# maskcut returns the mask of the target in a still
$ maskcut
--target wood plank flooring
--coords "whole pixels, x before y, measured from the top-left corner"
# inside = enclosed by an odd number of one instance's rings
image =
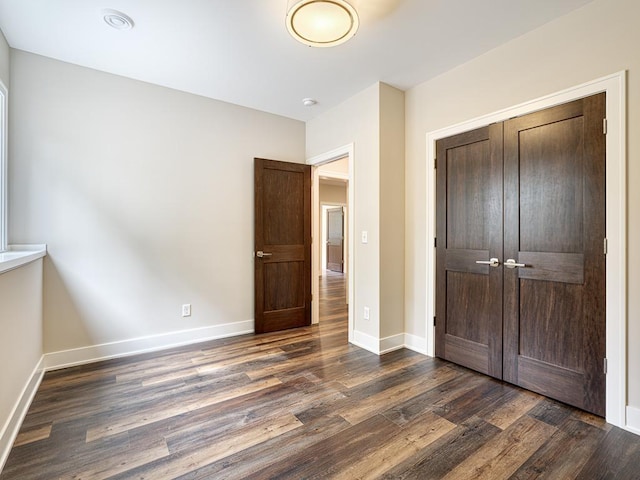
[[[0,479],[301,479],[322,478],[357,479],[640,479],[640,438],[605,423],[603,419],[446,362],[403,349],[380,357],[348,344],[343,276],[329,273],[322,280],[321,325],[265,335],[237,337],[47,373],[30,408]]]

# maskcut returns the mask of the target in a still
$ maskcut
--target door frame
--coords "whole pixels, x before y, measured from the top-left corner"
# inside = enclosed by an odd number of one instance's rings
[[[606,231],[608,246],[606,262],[606,351],[608,370],[606,381],[606,420],[613,425],[630,430],[626,417],[627,387],[627,334],[627,255],[626,251],[627,235],[626,184],[627,180],[626,131],[626,70],[499,111],[427,133],[426,138],[427,155],[426,222],[427,229],[426,246],[426,283],[427,289],[425,298],[427,354],[433,357],[435,352],[435,330],[434,323],[436,290],[435,277],[435,251],[433,240],[436,235],[436,225],[435,170],[434,165],[436,140],[514,117],[562,104],[598,93],[606,92],[607,135],[606,140]]]
[[[317,167],[345,157],[348,158],[348,180],[347,188],[348,192],[347,207],[347,253],[348,317],[348,340],[352,343],[354,332],[354,307],[355,297],[354,292],[355,274],[354,269],[355,247],[354,236],[355,214],[354,161],[354,144],[351,143],[307,159],[306,164],[313,166],[312,183],[312,308],[311,312],[312,324],[317,324],[319,320],[319,263],[317,242],[321,241],[319,230],[319,176]]]

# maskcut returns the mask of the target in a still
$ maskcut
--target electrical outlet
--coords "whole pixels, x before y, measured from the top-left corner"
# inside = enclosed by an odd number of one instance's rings
[[[191,304],[183,304],[182,307],[182,317],[186,317],[191,316]]]
[[[365,320],[369,320],[370,318],[370,311],[369,307],[364,307],[364,311],[363,315]]]

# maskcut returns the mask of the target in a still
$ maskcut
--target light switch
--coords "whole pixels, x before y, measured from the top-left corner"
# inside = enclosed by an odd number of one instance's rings
[[[362,240],[361,240],[363,244],[364,244],[368,243],[368,232],[366,231],[362,231]]]

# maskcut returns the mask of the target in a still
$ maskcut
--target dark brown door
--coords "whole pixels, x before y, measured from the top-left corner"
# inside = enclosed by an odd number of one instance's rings
[[[605,414],[605,258],[603,247],[605,236],[605,139],[602,128],[605,111],[605,95],[601,94],[438,141],[437,162],[436,355],[600,415]],[[500,262],[495,267],[476,262],[492,258]]]
[[[336,272],[343,272],[344,256],[344,216],[342,207],[327,209],[327,269]]]
[[[311,166],[256,158],[254,163],[255,183],[255,332],[262,333],[309,325],[311,320]]]
[[[603,245],[605,234],[605,139],[602,122],[605,117],[605,93],[505,122],[505,235],[504,256],[526,267],[504,268],[505,359],[503,372],[505,380],[600,415],[605,414],[605,377],[603,367],[605,352],[605,260]]]
[[[437,238],[436,281],[437,285],[436,318],[436,356],[498,378],[502,378],[502,270],[489,264],[491,258],[500,259],[503,251],[502,210],[502,177],[503,165],[502,142],[502,124],[496,124],[438,141],[436,146],[438,163],[437,176]]]

